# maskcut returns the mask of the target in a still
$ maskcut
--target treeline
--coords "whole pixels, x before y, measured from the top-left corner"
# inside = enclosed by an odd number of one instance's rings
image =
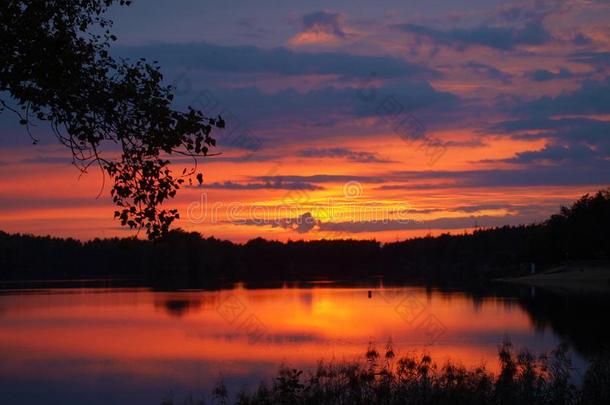
[[[107,277],[138,278],[153,283],[176,283],[194,286],[205,285],[218,280],[253,280],[278,281],[322,277],[347,278],[379,276],[415,279],[423,281],[468,281],[524,273],[530,263],[535,263],[539,269],[569,260],[610,259],[610,188],[581,198],[569,207],[562,207],[558,213],[542,223],[520,226],[508,226],[476,231],[470,234],[415,238],[400,242],[382,244],[376,241],[348,240],[296,241],[281,242],[256,239],[240,244],[176,230],[162,240],[152,242],[129,238],[97,239],[85,242],[71,239],[0,233],[0,279],[7,280]]]

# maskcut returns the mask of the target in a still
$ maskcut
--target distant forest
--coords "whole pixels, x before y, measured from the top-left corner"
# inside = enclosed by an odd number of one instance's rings
[[[152,285],[202,287],[222,281],[280,281],[322,278],[347,279],[379,276],[425,282],[449,282],[482,280],[525,273],[530,262],[539,269],[574,260],[608,260],[610,256],[610,188],[592,195],[585,195],[569,207],[562,207],[558,213],[539,223],[480,230],[468,234],[431,236],[384,244],[373,240],[333,240],[277,242],[259,238],[240,244],[177,230],[170,232],[164,239],[154,242],[130,238],[97,239],[85,242],[75,240],[0,232],[0,281],[93,278],[125,278],[136,279]]]

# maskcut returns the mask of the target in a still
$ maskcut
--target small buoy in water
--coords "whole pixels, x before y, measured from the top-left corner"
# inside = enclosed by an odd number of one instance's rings
[[[369,299],[372,298],[372,291],[370,290],[368,290],[368,297]]]

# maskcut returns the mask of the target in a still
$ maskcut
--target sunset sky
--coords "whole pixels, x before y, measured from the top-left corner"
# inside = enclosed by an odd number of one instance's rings
[[[119,38],[112,48],[115,56],[159,60],[168,83],[177,86],[177,107],[194,106],[213,116],[222,115],[228,127],[215,133],[221,154],[198,162],[205,178],[202,186],[183,189],[171,204],[181,210],[178,227],[240,242],[259,236],[269,239],[365,238],[386,241],[442,232],[461,233],[477,227],[530,223],[541,220],[583,194],[610,185],[610,2],[601,0],[503,1],[488,0],[382,1],[181,1],[141,0],[126,8],[113,7],[114,32]],[[70,152],[58,144],[43,123],[33,131],[40,141],[35,147],[12,114],[0,114],[0,230],[86,238],[134,235],[114,221],[109,185],[96,169],[83,176],[70,162]],[[193,165],[186,159],[173,159],[175,171]]]

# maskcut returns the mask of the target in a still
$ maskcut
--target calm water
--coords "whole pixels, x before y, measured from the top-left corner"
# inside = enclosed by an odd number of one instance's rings
[[[56,289],[31,291],[19,290],[2,291],[0,298],[0,396],[8,403],[157,403],[170,396],[177,399],[208,392],[221,373],[226,384],[235,389],[251,387],[267,376],[274,374],[282,363],[305,368],[313,366],[319,358],[352,359],[363,354],[369,342],[375,342],[381,350],[390,338],[399,353],[426,350],[438,363],[450,358],[471,366],[484,364],[495,370],[497,346],[507,336],[518,347],[525,346],[538,352],[553,348],[564,341],[593,350],[586,334],[577,332],[578,322],[600,320],[606,304],[584,304],[589,313],[573,315],[561,308],[566,305],[578,311],[574,299],[566,304],[565,298],[540,298],[542,293],[534,291],[474,297],[463,292],[445,292],[417,287],[383,287],[347,288],[319,283],[305,288],[288,285],[272,289],[246,289],[242,286],[220,291],[156,292],[145,289]],[[584,368],[583,353],[577,349],[573,357],[577,368]]]

